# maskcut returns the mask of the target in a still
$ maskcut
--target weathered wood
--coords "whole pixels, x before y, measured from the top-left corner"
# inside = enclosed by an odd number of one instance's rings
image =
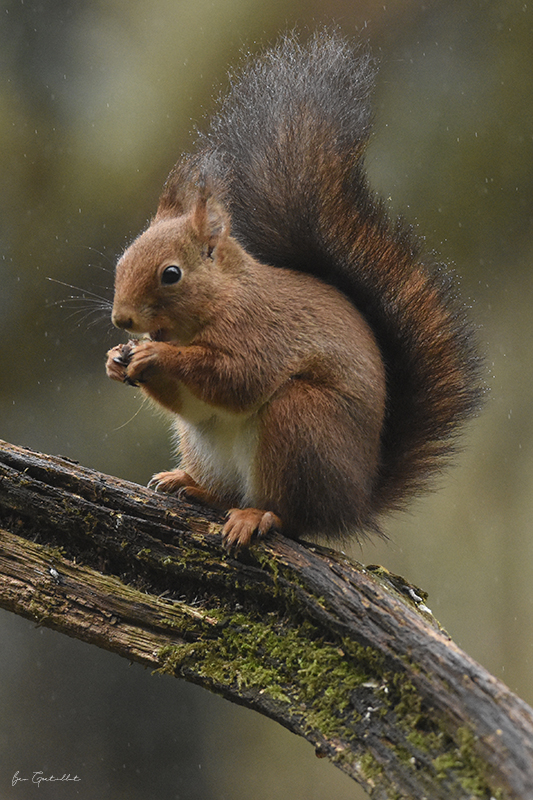
[[[420,591],[384,570],[366,568],[337,552],[272,536],[239,555],[225,553],[220,543],[220,518],[213,512],[83,468],[68,461],[2,443],[0,453],[0,606],[148,666],[192,681],[270,717],[312,742],[320,755],[327,756],[377,798],[533,798],[533,711],[451,641],[426,608]]]

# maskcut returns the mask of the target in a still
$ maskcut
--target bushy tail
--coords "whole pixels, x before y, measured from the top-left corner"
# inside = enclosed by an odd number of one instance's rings
[[[385,359],[388,379],[388,411],[382,443],[382,470],[373,501],[377,512],[400,507],[406,496],[418,490],[451,450],[457,426],[476,408],[480,400],[479,367],[463,305],[457,298],[452,279],[442,267],[422,261],[418,244],[406,227],[391,222],[369,188],[363,167],[364,148],[369,136],[371,116],[368,101],[374,80],[375,67],[366,49],[352,47],[337,33],[321,32],[303,47],[293,35],[249,65],[233,83],[207,133],[200,135],[198,151],[171,173],[161,200],[160,213],[170,213],[182,200],[183,177],[202,175],[218,186],[231,213],[233,234],[260,261],[315,274],[343,290],[366,317],[374,331]]]

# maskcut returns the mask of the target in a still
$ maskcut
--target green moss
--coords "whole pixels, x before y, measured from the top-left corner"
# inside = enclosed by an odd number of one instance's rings
[[[468,729],[463,727],[458,729],[456,737],[457,743],[453,749],[444,754],[437,756],[432,762],[437,774],[437,778],[441,780],[448,779],[450,772],[454,774],[464,789],[476,797],[501,797],[501,792],[492,793],[486,781],[487,766],[476,753],[475,748],[476,736]]]
[[[334,736],[348,739],[355,737],[354,726],[359,717],[354,711],[349,716],[349,729],[341,717],[351,704],[351,692],[369,677],[364,668],[347,655],[344,649],[322,640],[313,626],[307,622],[291,628],[281,625],[275,616],[255,620],[244,614],[238,613],[232,615],[226,624],[218,628],[218,639],[196,642],[192,645],[179,645],[162,648],[158,653],[161,671],[179,673],[186,670],[190,660],[194,659],[194,669],[215,687],[230,684],[243,694],[259,692],[272,701],[294,704],[295,708],[306,705],[309,710],[304,723],[307,732],[318,731],[325,737]]]
[[[409,732],[406,737],[408,742],[416,748],[424,753],[430,753],[438,751],[444,746],[445,734],[441,731],[421,731],[416,729]]]
[[[362,698],[355,691],[364,684],[377,701],[371,710],[385,725],[397,725],[405,738],[395,746],[390,742],[391,753],[399,762],[415,770],[422,760],[433,764],[438,780],[451,786],[459,784],[474,797],[490,797],[482,760],[475,755],[475,738],[462,729],[453,738],[442,728],[435,710],[425,707],[408,673],[393,671],[381,652],[348,639],[326,641],[318,624],[293,617],[280,621],[278,609],[274,614],[247,612],[247,593],[254,592],[254,608],[257,604],[256,588],[244,580],[239,601],[245,606],[235,611],[233,601],[220,599],[217,608],[202,607],[201,613],[211,619],[203,624],[197,618],[170,614],[162,620],[180,636],[193,640],[167,645],[158,651],[159,671],[195,679],[221,693],[241,694],[242,700],[256,703],[260,696],[270,716],[276,716],[276,705],[286,718],[288,704],[296,728],[311,741],[324,738],[337,743],[329,755],[337,763],[358,760],[362,776],[372,785],[385,781],[382,767],[369,751],[360,757],[349,745],[355,743],[360,747],[365,728],[354,706],[354,698]],[[286,597],[292,591],[297,608],[300,588],[262,549],[257,559],[272,577],[272,584],[261,587],[267,609],[270,597]],[[174,558],[156,556],[146,547],[137,556],[168,568],[175,562]],[[194,569],[194,558],[182,553],[184,564],[190,572]],[[219,570],[213,573],[219,587],[225,576]],[[292,588],[285,585],[285,580],[292,580]],[[382,717],[393,715],[386,723]]]
[[[491,790],[488,783],[486,763],[475,752],[476,737],[466,728],[459,728],[453,737],[445,730],[433,709],[424,707],[423,701],[409,678],[400,672],[383,676],[389,690],[386,696],[382,690],[380,696],[394,713],[397,725],[406,731],[406,742],[413,746],[414,750],[410,754],[407,748],[395,747],[397,757],[405,763],[410,763],[414,756],[413,769],[415,765],[418,751],[431,758],[438,780],[445,782],[458,781],[463,788],[473,796],[500,798],[501,792]]]
[[[198,677],[202,683],[222,693],[228,686],[245,700],[263,697],[269,714],[276,717],[276,703],[286,715],[288,703],[297,728],[312,741],[329,739],[331,759],[339,763],[357,761],[360,773],[371,786],[387,782],[381,765],[370,752],[358,755],[366,728],[361,725],[361,717],[354,708],[354,696],[367,697],[356,692],[363,684],[378,702],[371,701],[372,712],[399,728],[404,738],[396,745],[389,743],[391,755],[415,771],[418,757],[423,753],[444,786],[457,786],[457,781],[471,796],[501,799],[501,793],[489,792],[484,763],[475,752],[476,739],[470,731],[462,727],[453,738],[441,728],[435,710],[425,707],[408,673],[393,671],[380,652],[349,639],[329,642],[314,622],[295,618],[280,620],[278,613],[234,611],[231,600],[211,600],[219,603],[218,607],[197,609],[180,603],[162,605],[161,621],[181,638],[186,638],[158,650],[159,671]],[[147,547],[136,552],[137,558],[166,566],[175,560],[168,557],[162,559]],[[46,618],[57,604],[49,600],[46,605],[35,602],[34,611],[37,618]],[[281,572],[272,570],[275,586],[263,588],[266,599],[278,592]],[[48,548],[47,555],[58,559],[62,554],[60,549]],[[131,589],[132,597],[142,602],[145,593]],[[299,587],[295,584],[293,591],[298,595]],[[355,742],[355,750],[348,749]]]
[[[382,653],[377,650],[370,647],[366,647],[351,639],[343,638],[342,643],[342,649],[359,667],[365,675],[365,680],[379,679],[383,678],[386,672],[385,658]]]
[[[72,504],[69,498],[64,498],[62,501],[62,505],[68,518],[72,519],[77,518],[80,524],[79,524],[78,528],[80,532],[93,532],[98,525],[98,520],[94,514]]]
[[[257,547],[259,548],[253,548],[253,554],[260,566],[272,576],[274,583],[277,583],[280,567],[279,563],[275,558],[271,557],[266,549]]]
[[[395,698],[395,705],[394,710],[402,726],[410,731],[416,731],[425,721],[427,717],[427,709],[423,709],[422,700],[416,688],[408,677],[404,673],[397,672],[390,676],[390,683],[391,699]]]
[[[46,544],[41,546],[47,557],[58,559],[62,561],[66,558],[66,551],[65,547],[61,546],[54,546]]]
[[[381,776],[383,772],[383,768],[371,753],[366,752],[359,758],[359,766],[362,776],[368,781],[370,785],[374,786]]]
[[[360,716],[352,707],[352,695],[363,684],[371,684],[382,705],[378,710],[380,716],[393,712],[396,724],[405,731],[405,745],[397,745],[393,749],[399,761],[416,769],[416,754],[418,750],[430,757],[446,747],[448,751],[432,760],[438,779],[452,784],[456,780],[474,796],[488,796],[482,761],[475,756],[473,736],[460,730],[456,743],[439,728],[433,712],[424,708],[415,687],[406,675],[386,670],[383,656],[372,649],[347,640],[340,645],[324,641],[310,622],[303,622],[290,628],[279,621],[275,615],[255,619],[241,612],[232,614],[211,629],[211,638],[164,647],[159,652],[160,671],[181,674],[190,667],[217,691],[229,685],[245,696],[263,695],[266,703],[290,703],[293,709],[306,708],[306,718],[299,721],[303,734],[314,740],[318,731],[322,737],[344,743],[331,755],[333,761],[341,762],[357,758],[344,745],[361,737]],[[360,757],[361,774],[370,782],[378,781],[383,769],[369,752]],[[218,612],[203,610],[213,617]]]

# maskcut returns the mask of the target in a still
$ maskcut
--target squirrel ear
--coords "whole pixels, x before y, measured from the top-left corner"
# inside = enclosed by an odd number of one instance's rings
[[[208,256],[211,257],[213,250],[228,238],[230,231],[230,218],[221,203],[214,198],[206,185],[202,183],[195,203],[192,209],[191,218],[193,227],[202,242],[206,247]]]
[[[156,217],[159,218],[178,217],[186,213],[191,206],[191,197],[194,192],[194,185],[195,167],[193,158],[184,156],[174,167],[168,177],[160,197]]]

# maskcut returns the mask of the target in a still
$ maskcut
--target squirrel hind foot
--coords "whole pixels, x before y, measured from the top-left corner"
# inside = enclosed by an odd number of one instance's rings
[[[227,519],[222,531],[223,544],[226,549],[237,552],[243,547],[249,547],[254,534],[260,539],[272,530],[282,530],[282,521],[274,512],[253,508],[246,508],[242,509],[234,508],[228,511]]]
[[[170,471],[155,473],[150,480],[147,486],[157,492],[172,493],[178,493],[185,488],[201,488],[191,476],[183,470],[178,469]]]
[[[228,505],[221,502],[207,490],[203,488],[187,473],[183,470],[177,469],[171,471],[158,473],[154,474],[148,483],[148,487],[158,492],[176,495],[179,500],[186,501],[200,502],[205,505],[224,511],[228,510]]]

